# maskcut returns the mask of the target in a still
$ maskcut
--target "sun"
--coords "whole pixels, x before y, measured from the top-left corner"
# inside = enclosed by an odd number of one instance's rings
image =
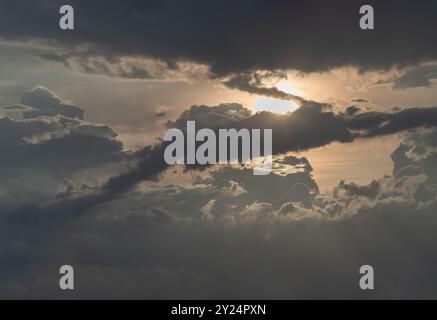
[[[286,100],[268,97],[260,97],[255,100],[252,107],[253,112],[266,111],[276,113],[283,114],[294,111],[300,106],[295,102],[290,100]],[[276,84],[276,88],[284,92],[298,96],[302,96],[302,92],[298,89],[289,81],[284,80]]]
[[[266,97],[263,97],[256,99],[254,103],[252,108],[253,112],[269,111],[270,112],[283,114],[294,111],[298,108],[298,106],[295,102],[291,101],[277,99],[273,98]]]

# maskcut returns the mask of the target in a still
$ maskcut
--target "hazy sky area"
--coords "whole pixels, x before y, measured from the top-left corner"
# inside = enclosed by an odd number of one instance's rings
[[[66,298],[250,298],[289,299],[314,298],[437,298],[436,258],[437,206],[437,46],[437,4],[432,1],[367,1],[375,7],[376,29],[363,31],[358,26],[360,1],[188,1],[69,1],[75,10],[75,30],[63,31],[58,27],[60,0],[0,0],[0,209],[0,298],[65,298],[58,286],[59,265],[70,264],[75,267],[77,289]],[[239,166],[214,166],[203,168],[168,167],[162,160],[162,139],[168,127],[179,127],[188,119],[213,129],[239,127],[273,129],[274,173],[264,177],[254,177],[250,168]],[[358,286],[360,265],[371,264],[379,276],[375,291],[363,293]]]

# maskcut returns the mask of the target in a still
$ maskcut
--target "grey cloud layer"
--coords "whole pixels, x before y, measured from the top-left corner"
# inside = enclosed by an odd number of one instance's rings
[[[184,1],[93,1],[73,0],[69,2],[76,10],[77,18],[76,23],[77,29],[73,32],[61,32],[58,27],[60,0],[44,0],[36,2],[1,0],[0,5],[0,36],[11,39],[34,37],[57,40],[69,47],[80,44],[87,53],[106,56],[110,58],[127,55],[149,56],[161,59],[172,65],[179,60],[188,60],[210,65],[214,73],[219,75],[245,72],[251,70],[297,69],[305,72],[325,70],[341,66],[354,65],[364,69],[375,68],[384,69],[394,65],[406,65],[437,58],[437,46],[433,40],[437,24],[435,17],[437,13],[437,4],[433,1],[370,1],[366,3],[375,6],[377,32],[364,32],[358,28],[360,1],[272,1]]]
[[[376,298],[429,298],[437,295],[434,273],[437,263],[435,251],[437,171],[435,167],[437,152],[436,130],[421,130],[408,136],[392,155],[394,166],[393,175],[377,180],[366,186],[341,182],[331,194],[321,195],[311,174],[312,169],[306,158],[284,157],[275,161],[276,171],[268,177],[254,177],[251,170],[227,167],[211,173],[208,178],[200,178],[190,187],[156,185],[148,188],[135,188],[141,181],[154,179],[167,168],[162,159],[162,146],[146,148],[127,159],[124,154],[121,161],[136,163],[101,185],[76,185],[61,192],[58,188],[64,178],[87,166],[97,176],[96,166],[119,159],[122,146],[102,152],[102,145],[114,143],[115,133],[110,129],[58,114],[21,120],[2,119],[2,149],[31,148],[25,157],[14,160],[24,169],[33,167],[39,154],[50,164],[45,170],[44,161],[35,166],[37,172],[44,171],[56,181],[46,197],[28,196],[41,193],[42,176],[37,177],[38,184],[31,184],[32,176],[28,173],[23,176],[27,189],[22,185],[16,191],[2,179],[0,191],[0,298],[59,298],[60,292],[56,286],[59,266],[68,262],[76,268],[76,290],[71,297],[84,298],[309,298],[364,298],[357,284],[359,266],[372,263],[378,273],[378,289],[370,295]],[[279,151],[304,149],[334,141],[350,141],[357,138],[434,125],[435,108],[387,113],[358,112],[352,115],[331,113],[329,106],[313,103],[302,107],[293,114],[282,116],[265,113],[254,115],[240,105],[196,106],[182,114],[179,120],[169,125],[182,126],[187,119],[195,119],[200,127],[213,123],[220,127],[266,127],[274,125],[284,137],[279,137]],[[36,105],[42,98],[51,106],[56,95],[40,87],[26,93],[26,101]],[[16,116],[31,106],[8,106],[6,112]],[[63,163],[69,168],[60,176],[52,174],[55,167]],[[74,130],[82,138],[71,144],[67,143]],[[38,150],[48,143],[64,147]],[[56,99],[59,111],[64,112],[63,101]],[[326,137],[325,127],[330,127],[334,134]],[[90,142],[91,148],[79,151]],[[15,205],[6,200],[15,198]],[[386,126],[391,130],[377,131]],[[94,138],[102,138],[94,145]]]
[[[336,142],[345,142],[414,130],[393,153],[393,174],[364,185],[343,181],[329,194],[320,194],[309,163],[305,158],[286,157],[275,161],[278,171],[267,177],[253,177],[251,170],[227,167],[212,172],[189,187],[141,185],[144,181],[157,179],[168,168],[162,160],[163,144],[126,154],[111,127],[85,122],[83,110],[66,102],[45,88],[38,87],[24,94],[20,104],[0,109],[8,117],[0,119],[0,298],[61,298],[57,284],[59,266],[68,263],[76,268],[76,289],[71,298],[248,298],[435,298],[437,294],[436,268],[437,190],[437,107],[379,112],[369,112],[357,107],[348,109],[345,114],[333,112],[332,106],[306,101],[294,114],[280,115],[263,112],[254,116],[240,105],[194,106],[169,126],[184,128],[186,120],[196,120],[197,127],[274,128],[274,153],[306,150]],[[125,77],[149,78],[145,69],[108,69],[106,64],[88,63],[87,58],[102,56],[116,65],[119,57],[130,55],[149,56],[161,59],[171,68],[177,68],[176,61],[193,61],[210,65],[216,77],[229,79],[227,86],[255,93],[288,99],[293,97],[275,89],[262,87],[256,70],[296,69],[303,71],[318,71],[346,65],[355,65],[363,69],[407,65],[437,58],[435,39],[437,4],[433,1],[375,1],[377,33],[364,33],[358,29],[358,1],[337,2],[327,1],[125,1],[70,1],[77,11],[76,31],[64,34],[57,29],[61,1],[0,0],[0,36],[14,40],[34,37],[59,40],[68,54],[71,47],[83,45],[84,56],[77,56],[85,71]],[[374,265],[377,273],[377,290],[363,295],[358,286],[358,268],[364,264]],[[398,81],[409,86],[428,84],[435,76],[424,70]],[[43,57],[66,64],[63,55]],[[111,165],[123,165],[112,170]]]
[[[284,299],[289,298],[433,298],[437,295],[434,273],[437,263],[435,258],[436,202],[436,181],[434,131],[410,136],[393,154],[394,168],[393,175],[363,186],[342,182],[332,195],[322,197],[292,188],[303,185],[313,191],[309,168],[298,174],[269,177],[281,193],[267,186],[267,194],[257,190],[262,184],[253,182],[254,177],[250,171],[227,168],[192,189],[172,186],[131,193],[122,198],[114,199],[85,216],[57,228],[47,221],[28,223],[17,222],[0,224],[3,252],[0,258],[0,296],[5,297],[30,297],[55,298],[61,296],[56,284],[57,268],[66,260],[76,267],[78,289],[72,295],[78,298],[167,298],[181,299],[210,298]],[[358,285],[359,266],[372,263],[378,273],[377,290],[363,294]],[[291,158],[284,161],[290,164],[306,163],[301,159]],[[306,198],[311,203],[302,206]]]

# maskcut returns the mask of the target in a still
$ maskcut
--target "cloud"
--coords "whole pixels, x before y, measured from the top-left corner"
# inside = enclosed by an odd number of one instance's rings
[[[349,106],[348,108],[347,106],[346,113],[347,115],[352,116],[361,111],[361,109],[355,106]]]
[[[303,151],[327,145],[333,142],[349,143],[359,138],[364,139],[416,129],[436,126],[437,108],[415,108],[385,113],[363,112],[352,116],[333,112],[332,106],[315,102],[308,102],[293,113],[282,115],[265,112],[253,114],[239,104],[225,104],[213,107],[201,106],[194,106],[190,109],[182,113],[176,121],[167,123],[168,127],[185,128],[187,120],[195,120],[197,129],[214,126],[213,129],[225,128],[274,129],[273,142],[273,153],[277,155],[289,152]],[[163,152],[167,143],[159,143],[154,146],[147,147],[131,156],[132,162],[129,169],[111,177],[92,192],[70,198],[62,197],[60,201],[55,201],[41,207],[34,212],[28,208],[24,208],[25,216],[40,216],[40,210],[45,211],[44,217],[61,216],[55,214],[61,211],[65,217],[73,218],[78,215],[82,215],[115,198],[122,197],[135,190],[139,183],[157,179],[169,168],[163,159]],[[305,196],[313,187],[306,189],[310,184],[306,183],[302,184],[295,183],[293,193],[303,195],[307,199],[301,203],[303,207],[308,207],[312,200]],[[114,153],[118,154],[116,149],[108,149],[98,153],[98,157],[92,158],[93,153],[88,154],[90,163],[81,158],[81,164],[89,166],[103,155],[112,155],[105,161],[109,161]],[[74,138],[70,137],[66,142],[49,141],[49,145],[67,146],[67,150],[62,151],[65,155],[70,156],[72,152],[79,152],[68,146],[76,142],[67,143]],[[258,200],[263,200],[268,193],[262,192],[258,194]],[[90,139],[82,144],[86,146],[94,140]],[[15,211],[12,216],[22,217]],[[43,154],[51,154],[46,150]],[[307,165],[302,161],[303,167]],[[263,186],[268,182],[264,181]],[[276,166],[281,166],[280,162]],[[108,141],[113,144],[112,140]]]
[[[197,131],[201,128],[210,128],[213,123],[216,129],[223,128],[274,129],[273,142],[273,153],[277,155],[282,153],[302,151],[327,145],[333,142],[349,143],[359,138],[363,139],[402,132],[406,130],[418,129],[426,127],[435,127],[437,123],[437,108],[414,108],[388,113],[365,112],[352,116],[332,113],[330,105],[309,102],[291,114],[280,115],[267,112],[263,112],[252,115],[247,109],[237,104],[225,104],[213,107],[201,106],[194,106],[190,109],[182,113],[176,121],[167,123],[169,127],[185,129],[187,120],[196,120]],[[155,146],[149,147],[138,153],[138,162],[132,169],[117,176],[112,177],[95,194],[67,201],[47,208],[48,211],[58,210],[57,206],[61,205],[64,211],[83,214],[94,207],[130,192],[141,182],[145,180],[153,180],[160,176],[168,167],[163,158],[163,151],[166,146],[165,142]],[[265,194],[260,194],[258,199],[262,199]]]
[[[302,207],[299,202],[283,199],[278,204],[265,200],[255,200],[259,195],[248,188],[254,186],[242,170],[226,168],[211,179],[207,185],[185,188],[174,186],[137,190],[122,197],[116,198],[93,210],[93,214],[84,216],[60,228],[52,225],[49,220],[30,224],[0,223],[0,239],[3,245],[0,260],[0,296],[10,298],[58,298],[62,294],[56,286],[59,266],[67,262],[75,267],[78,276],[75,290],[70,298],[217,299],[302,299],[307,298],[354,299],[385,299],[430,298],[436,295],[434,271],[437,266],[435,235],[437,206],[435,188],[435,166],[430,166],[437,156],[431,145],[435,130],[410,135],[392,156],[396,170],[392,176],[383,178],[364,186],[342,182],[337,189],[347,191],[336,195],[318,195],[309,208]],[[376,291],[364,292],[359,289],[359,267],[365,264],[371,264],[378,273]],[[244,186],[247,192],[234,196],[222,190],[228,176],[235,177],[236,173],[239,185]],[[279,184],[275,190],[282,191],[284,186],[294,184],[295,175],[289,175],[283,183],[279,176],[274,177]],[[426,157],[411,152],[417,145],[427,147]],[[424,170],[404,172],[410,165],[421,166]],[[290,158],[287,162],[296,163],[302,160]],[[319,284],[315,286],[308,285],[308,279]],[[272,187],[266,186],[265,191],[270,192]]]
[[[91,75],[101,75],[114,78],[140,80],[175,81],[190,81],[196,79],[207,79],[209,76],[208,68],[202,65],[186,61],[176,62],[172,62],[157,58],[142,57],[134,56],[113,57],[81,50],[71,51],[61,49],[62,53],[58,53],[59,48],[47,49],[42,53],[38,53],[36,57],[46,62],[57,63],[78,72],[82,72]]]
[[[274,78],[278,79],[285,78],[287,76],[277,72],[266,72],[262,73],[258,72],[247,72],[232,76],[230,79],[223,82],[227,87],[234,89],[239,89],[239,90],[254,94],[272,97],[273,98],[285,100],[292,100],[296,101],[300,103],[304,103],[306,101],[302,98],[282,91],[274,87],[267,87],[263,86],[263,79]]]
[[[435,127],[437,124],[437,107],[421,108],[416,108],[414,107],[388,113],[378,112],[371,112],[361,113],[351,118],[347,122],[347,127],[353,130],[357,130],[361,131],[357,136],[364,138],[374,137],[386,135],[422,127]]]
[[[116,139],[117,135],[110,126],[92,124],[83,120],[84,111],[78,107],[67,104],[52,92],[45,88],[38,86],[24,94],[21,100],[22,105],[0,108],[4,113],[5,117],[0,118],[0,148],[2,155],[0,159],[0,173],[3,191],[11,196],[8,200],[8,207],[4,202],[2,210],[15,206],[34,202],[39,203],[46,201],[50,198],[65,178],[69,178],[77,171],[101,167],[127,159],[123,151],[123,144]],[[41,186],[38,180],[45,181]],[[21,202],[16,200],[25,197]]]
[[[92,2],[74,1],[70,3],[76,9],[77,23],[75,32],[63,33],[58,30],[59,8],[62,3],[57,0],[44,0],[34,4],[19,0],[12,3],[1,3],[0,8],[0,35],[7,39],[47,39],[59,41],[66,48],[80,48],[96,56],[102,55],[110,58],[128,56],[151,57],[172,63],[179,61],[188,61],[209,65],[215,75],[226,75],[256,70],[296,69],[305,72],[323,71],[337,67],[354,65],[363,70],[372,69],[385,69],[395,66],[405,66],[437,58],[437,47],[432,39],[436,24],[434,17],[437,10],[437,6],[433,1],[417,2],[402,0],[395,3],[370,1],[368,5],[373,5],[377,16],[376,32],[363,32],[359,27],[361,1],[339,2],[328,6],[323,0],[314,0],[302,2],[284,2],[244,1],[237,3],[229,1],[191,1],[183,4],[178,1],[153,2],[139,3],[135,1],[96,1]],[[393,28],[393,22],[409,21]],[[112,9],[104,11],[100,9],[107,6]],[[123,23],[113,24],[114,18]]]
[[[183,126],[187,119],[197,120],[198,128],[213,123],[220,127],[272,127],[278,130],[277,152],[303,150],[334,141],[347,141],[414,129],[392,154],[393,174],[364,185],[342,181],[332,192],[321,194],[312,175],[312,167],[306,158],[287,155],[276,156],[273,175],[256,177],[249,168],[228,166],[210,171],[208,176],[188,186],[153,184],[167,168],[162,159],[163,145],[149,147],[128,156],[116,140],[116,134],[110,127],[93,124],[59,114],[19,120],[0,118],[0,145],[5,159],[14,152],[26,155],[2,166],[11,170],[15,164],[36,174],[36,178],[26,172],[22,184],[3,178],[0,190],[0,298],[61,298],[57,285],[59,265],[72,264],[79,275],[71,298],[141,298],[168,299],[225,298],[229,299],[356,298],[428,298],[436,295],[437,284],[433,275],[437,266],[435,237],[437,200],[437,142],[433,119],[436,108],[414,109],[406,114],[401,111],[383,113],[363,112],[351,115],[333,112],[331,106],[309,103],[290,115],[263,113],[253,115],[240,105],[194,106],[169,126]],[[99,178],[96,166],[113,161],[122,162],[129,167],[115,171],[99,184],[72,178],[80,168],[93,178]],[[373,265],[378,275],[376,291],[364,293],[358,288],[359,267],[365,264]],[[24,113],[30,106],[14,107],[5,112]],[[59,169],[66,174],[61,178],[52,174]],[[309,286],[307,279],[317,282],[318,286]],[[52,177],[42,179],[40,172]],[[62,113],[64,108],[52,108]],[[35,195],[42,189],[44,195]]]
[[[437,65],[423,65],[409,70],[403,75],[391,80],[393,88],[399,90],[422,87],[427,88],[433,86],[433,80],[437,79]]]
[[[24,118],[34,118],[40,116],[47,116],[62,115],[71,118],[77,118],[83,121],[84,112],[83,110],[75,106],[70,105],[63,102],[62,99],[46,88],[41,86],[37,86],[24,94],[21,100],[21,104],[32,107],[34,109],[23,113]]]
[[[21,100],[22,105],[3,107],[6,117],[0,118],[1,142],[1,148],[5,151],[1,161],[11,160],[10,165],[17,163],[19,158],[28,160],[28,164],[37,162],[45,157],[48,162],[50,158],[54,162],[48,165],[51,171],[57,167],[70,166],[76,159],[76,164],[81,161],[87,162],[87,158],[92,163],[100,163],[96,159],[92,160],[87,157],[96,157],[102,159],[110,154],[123,151],[120,142],[116,141],[117,133],[110,127],[106,125],[96,125],[83,121],[84,112],[81,108],[64,103],[62,99],[46,88],[38,86],[29,91],[25,92]],[[8,117],[11,110],[15,113],[20,113],[15,120]],[[81,154],[81,157],[73,157],[77,154]]]
[[[64,54],[58,54],[50,52],[38,54],[38,57],[43,59],[43,60],[60,63],[66,67],[90,74],[96,74],[129,79],[139,79],[144,80],[153,79],[153,77],[146,68],[146,66],[138,63],[121,63],[121,59],[108,59],[104,57],[97,57],[78,53],[74,54],[70,53]]]
[[[113,139],[115,134],[109,127],[96,127],[61,117],[41,118],[16,121],[6,118],[0,119],[2,137],[0,141],[0,148],[4,151],[0,161],[3,166],[2,173],[7,175],[11,174],[11,168],[19,169],[23,160],[27,167],[42,170],[48,172],[69,171],[93,165],[98,165],[117,158],[116,154],[122,151],[121,143]]]
[[[185,129],[187,120],[196,120],[196,128],[208,128],[213,124],[216,129],[222,128],[273,129],[273,149],[275,154],[290,151],[295,151],[306,150],[328,144],[333,141],[350,142],[353,140],[353,135],[348,130],[345,119],[329,111],[325,111],[328,105],[309,103],[292,113],[281,115],[268,112],[263,112],[253,115],[246,109],[242,106],[237,104],[227,104],[209,108],[205,106],[194,106],[189,110],[183,113],[178,120],[167,126]]]
[[[378,195],[380,191],[380,183],[377,181],[372,181],[369,185],[365,186],[359,186],[354,183],[347,184],[343,181],[341,181],[334,191],[335,197],[339,197],[342,195],[346,195],[350,197],[365,197],[370,199],[374,199]]]
[[[302,151],[323,146],[333,142],[349,143],[357,139],[363,139],[386,135],[424,127],[435,127],[437,123],[437,107],[421,108],[410,108],[389,112],[358,112],[359,110],[351,109],[345,114],[332,112],[332,105],[306,101],[300,108],[293,112],[284,115],[267,112],[252,114],[242,106],[237,104],[224,104],[212,107],[202,106],[193,106],[182,114],[176,121],[168,123],[168,127],[185,129],[187,120],[196,120],[196,129],[205,128],[224,128],[273,129],[273,150],[275,154],[291,151]]]
[[[362,104],[370,102],[366,99],[360,98],[354,98],[356,99],[351,99],[351,102],[358,103],[362,103]]]

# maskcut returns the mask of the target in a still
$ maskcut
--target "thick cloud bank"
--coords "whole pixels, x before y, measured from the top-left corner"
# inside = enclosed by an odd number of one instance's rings
[[[52,106],[54,94],[41,87],[27,92],[23,101],[33,105],[9,106],[1,110],[8,118],[0,118],[0,145],[3,150],[0,192],[0,298],[63,298],[63,292],[58,289],[58,266],[69,264],[75,267],[76,289],[69,298],[270,298],[433,298],[437,296],[437,283],[434,273],[437,267],[435,233],[437,229],[437,150],[433,108],[408,110],[389,113],[356,112],[345,114],[332,113],[328,106],[308,105],[289,115],[251,114],[239,105],[223,105],[215,107],[193,107],[171,125],[181,125],[187,119],[195,119],[201,126],[211,123],[221,126],[274,126],[280,131],[278,152],[305,149],[335,141],[347,141],[414,129],[392,154],[393,174],[364,185],[343,181],[329,193],[321,194],[312,176],[312,168],[307,159],[280,154],[275,157],[273,174],[263,177],[252,175],[252,170],[238,166],[218,168],[198,177],[189,185],[143,183],[158,177],[168,168],[162,161],[162,146],[150,147],[131,155],[124,153],[113,129],[63,115],[64,108],[51,107],[61,114],[23,119],[22,112],[36,107],[46,110],[35,102],[43,99]],[[375,292],[364,292],[359,289],[359,266],[371,264],[376,272]],[[325,127],[334,129],[334,135],[326,137]],[[60,98],[55,105],[64,104]]]
[[[254,182],[250,171],[228,168],[190,188],[171,186],[133,192],[93,210],[92,215],[86,215],[60,227],[50,223],[14,221],[1,224],[2,256],[0,285],[2,297],[61,297],[57,286],[57,267],[67,262],[76,267],[76,290],[72,296],[86,298],[344,298],[433,298],[437,295],[434,273],[437,263],[435,256],[436,206],[435,151],[427,141],[430,135],[412,137],[393,154],[395,171],[393,175],[364,186],[343,182],[329,195],[319,196],[306,168],[297,174],[270,177],[265,188]],[[371,263],[377,275],[376,290],[370,293],[359,290],[359,266]],[[412,151],[420,145],[426,144],[426,152]],[[288,159],[287,163],[306,163],[301,159]]]
[[[76,9],[76,28],[74,32],[62,33],[57,29],[59,18],[59,9],[63,2],[56,0],[45,0],[34,2],[16,0],[0,2],[0,36],[9,39],[39,38],[59,41],[67,48],[75,48],[66,55],[84,56],[84,61],[91,56],[103,56],[112,61],[123,56],[139,56],[156,58],[168,63],[171,68],[178,61],[189,61],[208,65],[216,75],[242,73],[252,70],[294,69],[306,72],[326,70],[337,67],[354,65],[362,69],[385,69],[395,65],[407,65],[437,58],[437,46],[433,40],[437,24],[435,17],[437,13],[437,4],[433,1],[386,0],[365,2],[375,8],[376,32],[363,32],[359,27],[359,11],[363,1],[325,1],[321,0],[299,1],[203,1],[195,0],[182,2],[178,1],[92,1],[73,0],[68,3]],[[129,77],[149,78],[149,74],[143,70],[131,68],[115,73]],[[46,58],[66,63],[64,51]],[[103,73],[106,65],[100,64]]]

